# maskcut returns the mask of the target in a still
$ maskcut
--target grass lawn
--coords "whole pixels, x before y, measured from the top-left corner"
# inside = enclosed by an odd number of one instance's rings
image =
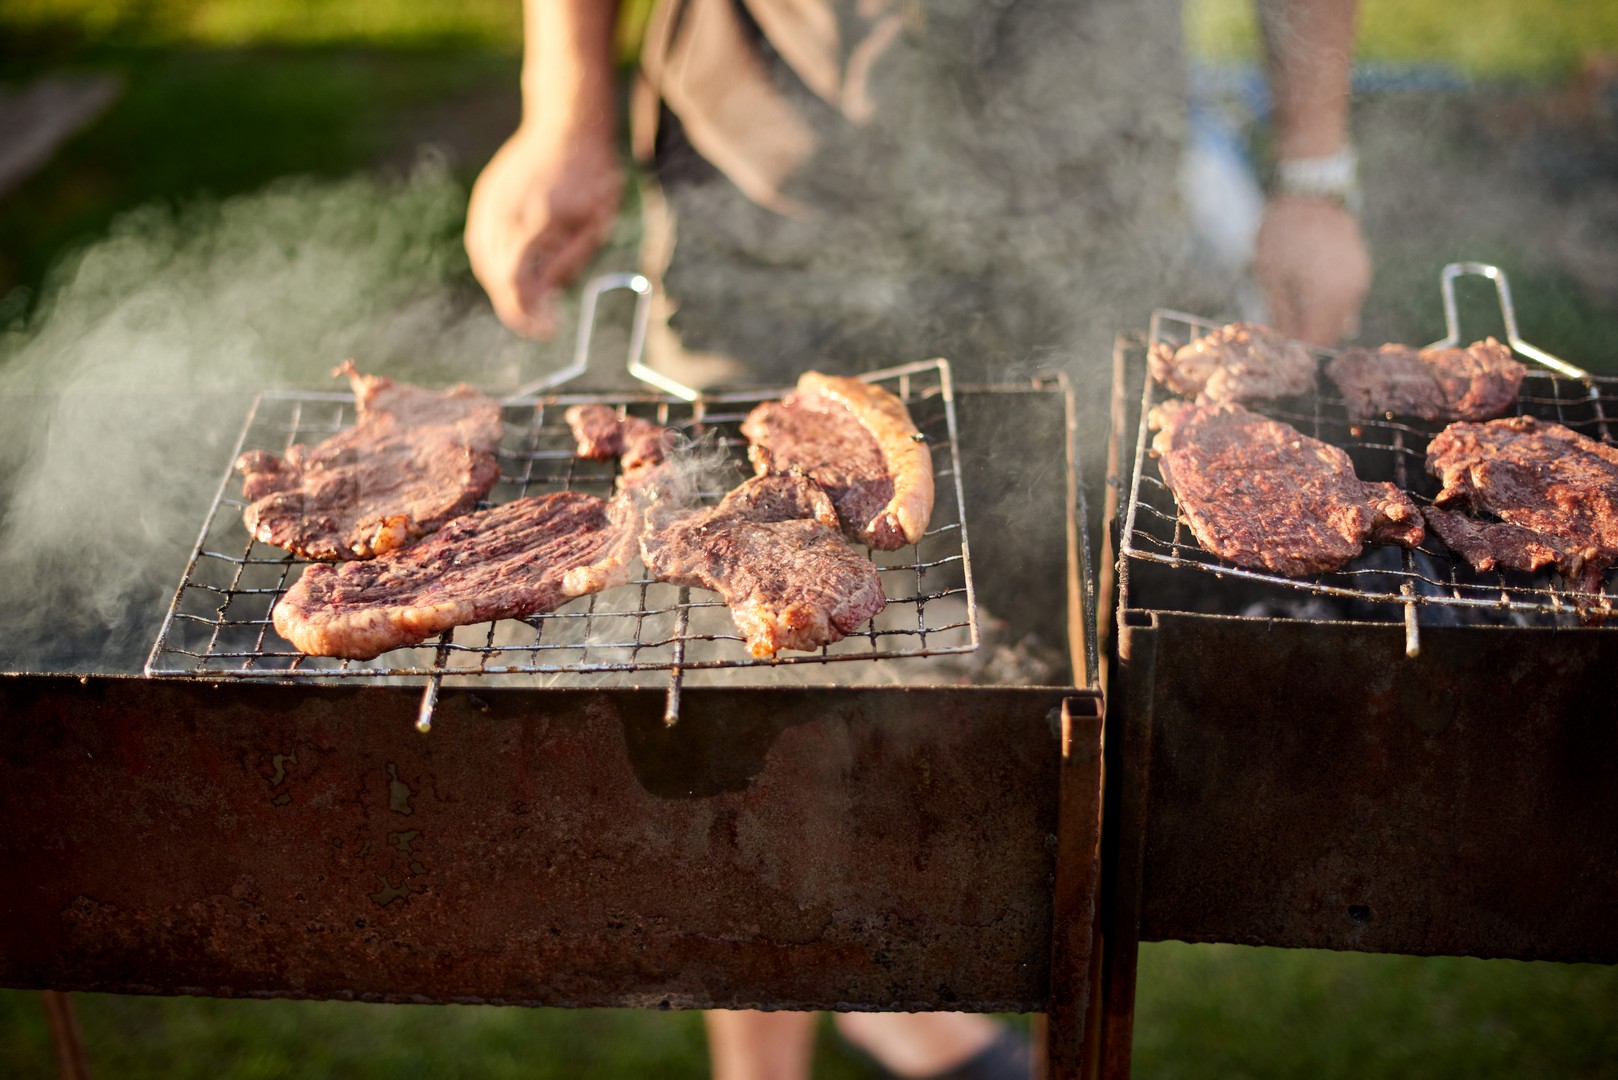
[[[127,88],[111,112],[9,198],[0,201],[0,295],[16,285],[37,289],[50,265],[68,250],[102,234],[117,213],[155,203],[177,207],[202,197],[220,198],[255,190],[281,176],[340,179],[387,159],[406,160],[411,152],[409,125],[441,103],[472,95],[503,95],[516,83],[518,64],[515,54],[473,49],[377,49],[348,46],[307,47],[258,46],[236,49],[95,47],[73,55],[72,69],[117,72]],[[19,80],[49,68],[45,61],[0,57],[0,78]],[[462,162],[463,175],[476,166]]]
[[[1420,958],[1159,943],[1143,947],[1134,1074],[1159,1080],[1243,1077],[1255,1080],[1352,1080],[1363,1077],[1456,1080],[1467,1078],[1601,1078],[1618,1076],[1618,968],[1444,958]],[[278,1078],[525,1077],[529,1078],[620,1077],[698,1078],[706,1075],[707,1062],[700,1017],[690,1013],[461,1006],[397,1006],[339,1002],[256,1001],[75,995],[91,1065],[97,1075],[124,1078]],[[0,1075],[25,1080],[55,1076],[51,1045],[36,994],[0,990]],[[843,1047],[824,1021],[819,1032],[816,1075],[824,1080],[859,1080],[876,1074]]]

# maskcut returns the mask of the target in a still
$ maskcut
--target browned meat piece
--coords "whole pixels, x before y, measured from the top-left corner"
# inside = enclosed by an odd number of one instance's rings
[[[1494,516],[1539,535],[1545,546],[1557,552],[1557,569],[1580,591],[1596,593],[1602,589],[1604,571],[1618,560],[1618,450],[1561,425],[1523,416],[1478,423],[1453,423],[1428,444],[1426,469],[1444,485],[1434,502],[1441,508],[1459,507]]]
[[[1568,553],[1544,536],[1531,530],[1508,522],[1488,521],[1458,512],[1426,507],[1422,511],[1429,528],[1449,547],[1478,571],[1489,571],[1497,567],[1525,571],[1534,571],[1565,560]]]
[[[312,565],[275,605],[271,618],[278,633],[304,653],[367,660],[389,649],[414,644],[456,626],[547,612],[575,597],[599,591],[628,580],[639,535],[641,507],[627,495],[606,500],[574,491],[522,499],[461,517],[419,543],[368,561]]]
[[[1285,397],[1310,392],[1315,386],[1315,360],[1303,345],[1255,323],[1238,322],[1215,329],[1176,350],[1159,341],[1148,352],[1148,367],[1153,377],[1161,384],[1182,395],[1209,401],[1251,401]]]
[[[333,374],[348,374],[357,400],[358,423],[313,447],[297,443],[282,457],[263,451],[244,452],[235,465],[244,475],[245,525],[256,539],[317,560],[367,559],[404,545],[472,509],[500,477],[493,451],[503,436],[499,405],[463,384],[441,393],[358,372],[349,360]]]
[[[1360,420],[1388,414],[1431,420],[1484,420],[1499,416],[1513,407],[1526,370],[1512,355],[1511,350],[1491,337],[1466,347],[1417,349],[1390,343],[1374,351],[1361,348],[1346,349],[1327,365],[1327,374],[1340,389],[1351,417]]]
[[[1388,542],[1414,548],[1425,535],[1421,514],[1411,499],[1392,484],[1360,481],[1346,453],[1274,420],[1252,413],[1233,403],[1197,404],[1170,402],[1153,411],[1151,425],[1160,429],[1153,442],[1163,480],[1174,492],[1182,515],[1204,549],[1239,565],[1295,577],[1334,570],[1359,554],[1365,542]]]
[[[740,428],[751,444],[748,454],[759,474],[799,469],[829,493],[846,534],[878,550],[893,550],[920,541],[932,512],[934,492],[930,452],[900,400],[882,388],[855,379],[808,372],[799,378],[796,390],[781,401],[762,404],[751,412]]]
[[[651,574],[659,580],[711,589],[722,595],[753,656],[766,658],[782,649],[811,650],[842,639],[881,611],[886,603],[875,564],[851,548],[836,529],[836,514],[825,492],[801,475],[785,473],[753,477],[731,492],[719,505],[683,514],[655,512],[641,543],[642,556]]]
[[[577,442],[576,453],[578,457],[597,460],[619,457],[626,473],[638,472],[642,468],[661,463],[674,446],[675,432],[641,418],[629,416],[622,417],[610,406],[599,404],[586,404],[569,407],[564,416]]]

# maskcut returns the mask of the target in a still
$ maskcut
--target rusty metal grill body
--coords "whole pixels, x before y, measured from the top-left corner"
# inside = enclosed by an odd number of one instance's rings
[[[944,391],[934,364],[890,375],[932,443],[942,502],[928,537],[883,575],[908,623],[853,638],[856,649],[905,652],[893,662],[718,666],[693,672],[679,725],[667,727],[654,628],[712,613],[726,622],[716,641],[685,635],[690,662],[736,647],[725,610],[676,597],[662,615],[647,582],[619,588],[643,637],[612,637],[630,656],[589,653],[602,667],[631,663],[638,643],[646,669],[495,674],[498,667],[571,666],[579,657],[533,651],[575,625],[610,630],[609,593],[533,625],[467,628],[380,676],[276,652],[262,615],[298,566],[281,552],[250,548],[228,494],[215,507],[154,663],[184,678],[0,674],[0,857],[22,883],[0,929],[0,985],[129,992],[584,1006],[1047,1010],[1053,1077],[1077,1076],[1088,1031],[1098,869],[1101,694],[1072,395],[1061,379]],[[501,499],[560,483],[605,493],[612,470],[577,461],[553,425],[566,403],[602,397],[547,392],[511,408]],[[948,653],[969,639],[963,500],[994,557],[973,568],[988,643],[1039,638],[1067,661],[1041,686],[971,665],[999,652]],[[346,395],[305,399],[264,399],[252,423],[274,449],[348,422]],[[615,401],[638,416],[729,432],[758,394],[693,401],[662,392]],[[409,730],[415,685],[447,671],[431,737]],[[739,685],[773,673],[823,680],[795,685]],[[527,635],[508,654],[505,631]]]

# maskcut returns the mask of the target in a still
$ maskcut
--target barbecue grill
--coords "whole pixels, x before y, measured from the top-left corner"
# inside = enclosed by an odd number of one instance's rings
[[[418,648],[395,649],[368,663],[305,656],[275,634],[269,612],[309,562],[254,539],[243,523],[233,463],[244,450],[285,452],[295,443],[315,443],[354,424],[351,394],[292,392],[262,393],[253,404],[145,669],[148,676],[226,678],[428,677],[417,726],[428,730],[438,689],[444,677],[545,676],[562,685],[571,677],[661,671],[668,672],[668,723],[676,721],[684,672],[714,668],[908,658],[974,651],[979,642],[965,519],[952,381],[948,361],[934,360],[890,368],[865,377],[903,400],[931,450],[937,496],[931,522],[922,540],[897,552],[874,552],[889,607],[861,632],[812,653],[786,653],[767,661],[751,657],[718,596],[639,577],[624,587],[584,597],[553,612],[454,630]],[[640,362],[650,283],[638,274],[598,278],[587,287],[574,364],[504,399],[500,480],[479,509],[532,495],[574,490],[606,498],[614,492],[618,463],[579,460],[563,412],[574,404],[602,404],[674,429],[716,461],[703,471],[697,502],[712,505],[749,473],[740,425],[754,405],[780,397],[778,389],[699,395]],[[626,289],[637,297],[628,371],[663,394],[564,393],[555,389],[588,373],[596,311],[602,295]]]
[[[1309,599],[1328,599],[1367,618],[1399,618],[1405,624],[1409,655],[1417,655],[1422,620],[1443,624],[1486,621],[1519,625],[1576,625],[1581,610],[1601,607],[1606,598],[1572,590],[1550,573],[1475,572],[1433,535],[1416,550],[1375,550],[1330,573],[1300,579],[1236,566],[1205,552],[1191,535],[1148,455],[1148,424],[1136,424],[1132,484],[1123,529],[1120,593],[1129,594],[1131,577],[1158,567],[1202,571],[1243,582],[1248,589],[1200,589],[1175,582],[1174,591],[1208,596],[1211,610],[1303,610]],[[1457,316],[1456,281],[1467,275],[1481,275],[1495,282],[1510,346],[1532,365],[1518,397],[1517,413],[1560,423],[1595,439],[1610,442],[1609,418],[1618,408],[1618,378],[1598,378],[1520,339],[1508,283],[1498,268],[1476,264],[1450,264],[1441,276],[1448,335],[1434,346],[1463,344]],[[1391,417],[1353,420],[1329,381],[1322,378],[1319,393],[1259,409],[1319,439],[1348,451],[1361,480],[1391,482],[1429,504],[1440,486],[1423,468],[1428,444],[1445,424]],[[1161,309],[1153,315],[1148,339],[1177,347],[1217,326],[1213,322]],[[1140,375],[1140,417],[1170,397],[1156,381]],[[1123,618],[1134,617],[1135,608],[1124,608]]]
[[[1047,1012],[1052,1075],[1078,1076],[1087,1038],[1098,874],[1101,699],[1072,395],[1060,377],[996,386],[952,386],[947,365],[928,361],[876,375],[906,401],[933,451],[940,501],[927,537],[882,565],[895,616],[828,650],[767,665],[743,657],[726,612],[701,595],[642,581],[536,619],[469,629],[366,665],[299,658],[277,642],[264,617],[298,563],[248,543],[227,477],[192,553],[174,553],[185,573],[142,678],[48,674],[0,676],[0,739],[0,847],[25,884],[0,927],[0,985],[71,990],[591,1006],[1003,1010]],[[735,452],[734,426],[759,392],[686,396],[676,384],[616,397],[555,386],[527,388],[507,404],[499,500],[564,487],[606,493],[613,470],[575,461],[555,421],[572,401],[607,401]],[[263,394],[244,428],[241,449],[319,437],[352,419],[346,396]],[[1032,641],[1060,652],[1062,669],[1038,680],[1006,667]],[[966,506],[975,542],[998,549],[986,564],[969,563]],[[436,723],[426,739],[409,728],[425,697]]]
[[[1105,857],[1108,888],[1102,1043],[1107,1077],[1127,1077],[1137,943],[1165,939],[1422,954],[1618,963],[1618,743],[1611,674],[1618,659],[1618,633],[1581,623],[1578,609],[1601,598],[1575,595],[1554,574],[1476,573],[1433,537],[1414,551],[1371,549],[1336,572],[1294,580],[1234,566],[1204,552],[1185,528],[1149,454],[1145,418],[1163,394],[1145,372],[1149,342],[1182,343],[1213,324],[1178,313],[1157,312],[1145,338],[1121,338],[1114,359],[1113,437],[1109,465],[1109,547],[1116,555],[1116,647],[1110,672]],[[1460,343],[1455,289],[1476,275],[1494,282],[1510,345],[1530,366],[1517,409],[1610,442],[1618,380],[1593,377],[1521,340],[1505,276],[1492,266],[1454,263],[1441,276],[1449,344]],[[1437,491],[1422,467],[1427,443],[1441,426],[1386,419],[1353,424],[1324,378],[1317,395],[1258,409],[1348,451],[1362,480],[1391,480],[1425,502]]]

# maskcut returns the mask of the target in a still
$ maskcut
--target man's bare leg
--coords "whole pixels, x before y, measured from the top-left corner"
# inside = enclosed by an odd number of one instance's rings
[[[785,1011],[771,1012],[744,1010],[710,1010],[705,1013],[713,1080],[807,1080],[810,1074],[816,1013]]]

